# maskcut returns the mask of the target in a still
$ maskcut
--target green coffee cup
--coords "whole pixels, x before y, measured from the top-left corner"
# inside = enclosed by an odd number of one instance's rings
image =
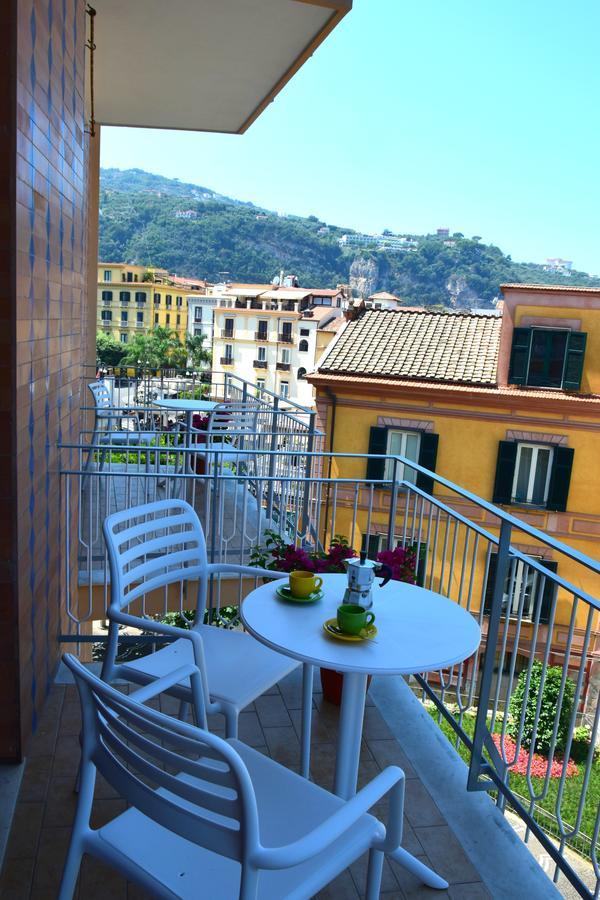
[[[371,612],[358,605],[350,604],[343,604],[338,607],[337,614],[337,623],[341,631],[347,634],[356,635],[373,624],[376,616]]]

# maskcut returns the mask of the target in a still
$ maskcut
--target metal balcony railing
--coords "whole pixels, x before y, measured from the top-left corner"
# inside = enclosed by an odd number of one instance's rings
[[[278,341],[284,343],[293,343],[293,335],[289,333],[279,333],[278,336]]]
[[[233,365],[234,361],[233,357],[231,356],[225,356],[220,358],[220,364],[229,366]]]
[[[237,460],[218,461],[224,447],[185,446],[180,433],[158,429],[155,449],[106,447],[102,467],[99,450],[90,451],[88,434],[76,445],[62,446],[61,491],[65,529],[65,612],[72,628],[65,640],[91,640],[91,620],[103,617],[110,583],[100,529],[105,516],[114,510],[159,497],[183,496],[196,506],[205,530],[211,562],[248,562],[252,548],[265,545],[269,528],[293,545],[318,552],[326,550],[335,535],[343,535],[356,551],[366,546],[371,557],[398,544],[415,552],[417,584],[446,596],[469,611],[482,627],[483,642],[473,658],[443,671],[414,677],[413,689],[430,702],[469,764],[468,790],[489,791],[502,811],[509,803],[554,862],[583,898],[594,896],[570,862],[566,851],[570,846],[588,855],[590,868],[600,886],[597,846],[600,829],[595,751],[600,723],[597,677],[600,563],[446,479],[402,457],[377,457],[385,462],[385,478],[367,478],[367,454],[324,453],[313,413],[234,377],[225,376],[223,384],[210,383],[211,395],[257,405],[256,428],[242,436]],[[535,660],[541,664],[542,684],[552,664],[563,667],[553,709],[542,713],[540,684],[526,715],[511,717],[510,704],[519,676],[526,695],[533,691]],[[558,764],[560,775],[536,774],[532,755],[526,775],[515,781],[513,769],[528,737],[534,744],[542,727],[548,743],[548,762]],[[238,606],[251,585],[236,578],[213,584],[210,596],[211,614],[219,621],[231,623],[222,609]],[[561,758],[568,758],[578,737],[576,727],[588,723],[589,743],[578,761],[579,775],[571,782]],[[170,596],[142,602],[142,612],[155,614],[186,609],[184,589]],[[417,486],[416,475],[434,485],[429,491]],[[566,730],[562,746],[559,739],[561,721]],[[203,472],[196,464],[200,454],[205,462]],[[534,557],[519,548],[536,547]],[[555,572],[544,564],[551,560],[558,566]]]
[[[253,362],[253,367],[256,368],[262,368],[266,369],[268,366],[268,364],[266,360],[261,360],[255,359]]]
[[[255,333],[255,340],[258,341],[268,341],[268,335],[267,331],[264,331],[260,330],[256,332]]]
[[[291,364],[287,362],[277,362],[276,364],[276,368],[277,370],[286,371],[290,371],[291,367]]]
[[[232,329],[222,329],[221,332],[221,337],[224,339],[233,339],[234,337],[234,330]]]

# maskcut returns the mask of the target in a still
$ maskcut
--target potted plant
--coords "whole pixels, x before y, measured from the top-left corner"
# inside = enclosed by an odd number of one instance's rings
[[[276,531],[266,530],[264,547],[256,546],[251,551],[250,564],[256,566],[277,571],[289,572],[295,570],[313,571],[317,573],[345,573],[344,560],[358,556],[356,551],[350,547],[346,538],[336,534],[327,552],[306,549],[287,542]],[[416,568],[416,550],[411,546],[404,547],[399,544],[395,549],[379,551],[375,560],[385,564],[391,569],[393,580],[414,584]],[[336,705],[340,705],[343,682],[343,673],[321,667],[320,674],[324,698]],[[369,675],[367,690],[371,679]]]

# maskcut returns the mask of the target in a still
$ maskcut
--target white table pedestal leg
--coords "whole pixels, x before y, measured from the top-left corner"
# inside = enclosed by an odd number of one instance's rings
[[[367,675],[355,672],[344,672],[338,738],[336,769],[334,784],[334,793],[344,799],[350,799],[356,792],[366,692]]]
[[[313,672],[313,666],[304,662],[303,667],[302,692],[301,746],[301,775],[305,778],[309,779],[310,765],[310,755],[312,712]]]
[[[335,794],[345,799],[350,799],[356,792],[366,693],[367,676],[359,673],[345,672],[343,683],[334,789]],[[431,888],[444,890],[448,888],[448,882],[401,847],[389,855],[425,884]]]

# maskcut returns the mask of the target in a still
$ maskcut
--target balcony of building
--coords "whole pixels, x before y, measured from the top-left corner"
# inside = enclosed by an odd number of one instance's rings
[[[276,369],[282,371],[290,371],[291,367],[291,363],[287,362],[278,361],[276,364]]]
[[[255,340],[258,341],[262,341],[266,342],[269,340],[268,333],[266,330],[260,330],[256,332],[255,333]]]
[[[253,359],[253,367],[257,369],[265,369],[269,366],[266,360]]]
[[[233,356],[225,355],[227,356],[220,357],[220,364],[223,366],[233,366],[234,362]]]
[[[277,338],[278,342],[283,343],[290,344],[294,342],[294,338],[292,334],[288,332],[283,332],[278,334]]]
[[[154,447],[94,445],[91,432],[82,434],[79,443],[61,447],[61,517],[75,526],[64,532],[63,575],[67,631],[59,637],[64,647],[91,661],[101,659],[106,636],[103,620],[111,585],[101,526],[106,515],[152,499],[185,497],[197,511],[206,534],[210,562],[248,563],[271,531],[306,551],[324,552],[334,535],[342,535],[356,551],[367,546],[370,555],[397,545],[413,549],[417,586],[442,594],[468,611],[481,626],[482,644],[472,659],[439,672],[373,679],[366,706],[359,785],[390,762],[402,766],[408,778],[404,847],[449,882],[448,897],[595,896],[598,872],[595,853],[598,827],[595,751],[600,709],[593,669],[597,652],[597,599],[580,586],[587,576],[600,574],[600,564],[405,458],[386,457],[383,479],[366,477],[370,456],[323,452],[323,436],[315,427],[315,414],[233,376],[196,379],[147,377],[114,381],[113,399],[124,418],[116,420],[120,432],[136,427],[154,430]],[[6,854],[3,888],[28,898],[55,891],[75,807],[74,785],[78,755],[79,711],[73,687],[59,679],[52,691],[26,765]],[[591,725],[591,741],[571,787],[556,738],[563,693],[553,719],[550,755],[562,772],[555,778],[512,780],[511,769],[519,755],[526,722],[518,723],[515,743],[504,742],[507,713],[520,670],[531,673],[535,658],[548,670],[558,634],[564,669],[574,685],[566,753],[581,724]],[[283,764],[298,769],[300,750],[300,681],[293,674],[264,695],[242,714],[241,737]],[[255,425],[241,447],[232,432],[227,464],[222,462],[223,445],[185,443],[185,415],[175,421],[160,411],[160,397],[195,396],[251,407]],[[331,788],[339,710],[324,697],[317,678],[313,698],[311,779]],[[211,614],[229,627],[239,627],[239,604],[256,583],[250,578],[221,579],[211,592]],[[81,872],[79,895],[128,896],[133,889],[112,872],[88,860]],[[431,897],[434,893],[392,861],[385,865],[382,897]],[[364,863],[345,872],[323,897],[362,897]],[[517,548],[535,543],[576,568],[568,580]],[[160,616],[184,611],[183,595],[143,599],[141,614]],[[103,786],[97,796],[98,823],[120,811],[120,800]],[[127,633],[121,643],[128,652],[148,644],[143,634]],[[417,486],[411,471],[428,479],[427,489]],[[528,726],[541,727],[539,706]],[[210,727],[222,734],[224,724],[216,717]],[[199,452],[205,459],[203,470],[196,465]],[[355,476],[339,477],[350,466]]]

